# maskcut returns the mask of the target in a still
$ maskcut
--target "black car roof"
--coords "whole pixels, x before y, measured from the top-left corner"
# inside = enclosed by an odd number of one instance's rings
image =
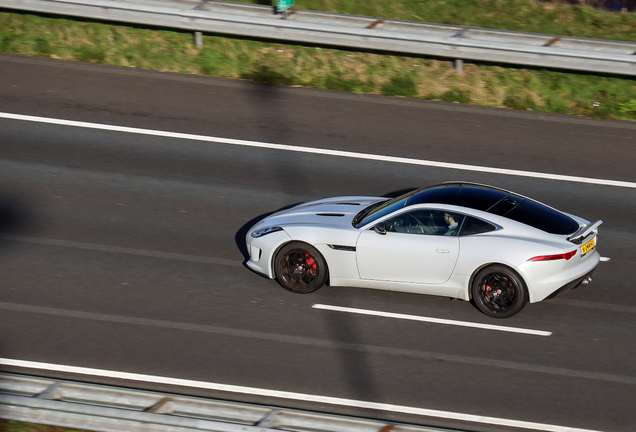
[[[563,235],[570,234],[579,229],[579,224],[571,217],[542,203],[506,190],[481,184],[462,182],[448,182],[420,189],[412,193],[407,203],[408,206],[416,204],[431,203],[455,205],[483,211],[502,216],[534,227],[550,233]]]

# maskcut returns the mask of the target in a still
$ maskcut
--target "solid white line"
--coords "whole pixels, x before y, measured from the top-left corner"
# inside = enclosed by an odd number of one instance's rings
[[[237,393],[269,397],[307,401],[319,403],[416,415],[456,420],[493,425],[497,425],[549,432],[601,432],[593,430],[514,420],[468,414],[389,404],[291,392],[239,386],[157,376],[79,367],[12,359],[0,358],[0,365],[85,375],[176,386]]]
[[[319,304],[315,304],[311,307],[318,309],[359,314],[383,317],[400,319],[433,323],[459,326],[491,330],[508,332],[525,334],[543,336],[551,336],[553,332],[520,328],[470,322],[436,318],[412,315],[379,311],[353,308]]]
[[[408,158],[378,155],[363,153],[278,144],[216,137],[127,127],[58,119],[7,113],[0,113],[0,118],[85,128],[180,139],[244,146],[323,155],[414,165],[488,173],[564,181],[629,188],[636,188],[636,183],[632,182],[582,177],[536,172],[469,165]]]

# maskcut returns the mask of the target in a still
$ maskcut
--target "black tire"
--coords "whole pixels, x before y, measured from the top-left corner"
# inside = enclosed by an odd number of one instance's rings
[[[328,271],[326,263],[320,252],[310,245],[302,242],[292,242],[283,246],[278,252],[275,258],[274,269],[276,278],[280,285],[287,290],[299,294],[306,294],[314,292],[324,285],[328,276]]]
[[[475,277],[471,288],[473,301],[479,310],[490,317],[499,318],[508,318],[520,312],[525,306],[528,300],[527,290],[523,281],[516,272],[507,267],[500,265],[492,265],[480,271]]]

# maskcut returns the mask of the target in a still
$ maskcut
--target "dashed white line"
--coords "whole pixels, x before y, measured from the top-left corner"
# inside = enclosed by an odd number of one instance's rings
[[[382,317],[442,324],[490,330],[517,333],[541,336],[551,336],[553,332],[521,328],[478,323],[472,322],[444,319],[413,315],[378,311],[337,306],[320,304],[315,304],[311,307],[317,309],[358,314],[376,316]]]
[[[583,183],[636,189],[636,183],[623,181],[582,177],[508,169],[453,163],[381,155],[289,145],[198,135],[137,128],[76,121],[7,113],[0,113],[0,118],[93,129],[163,137],[242,146],[262,148],[341,157],[414,165],[469,171],[554,180]]]
[[[158,376],[63,365],[11,359],[0,358],[0,365],[6,366],[59,372],[134,381],[227,392],[286,399],[307,401],[317,403],[415,415],[510,427],[549,432],[599,432],[594,430],[574,428],[563,426],[468,414],[375,402],[283,391],[240,386]]]

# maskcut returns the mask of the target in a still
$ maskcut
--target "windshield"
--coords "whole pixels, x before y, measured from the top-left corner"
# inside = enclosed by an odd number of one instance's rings
[[[355,216],[352,222],[354,227],[363,226],[367,225],[396,210],[406,206],[410,197],[418,190],[415,190],[399,197],[375,203],[365,208]]]

